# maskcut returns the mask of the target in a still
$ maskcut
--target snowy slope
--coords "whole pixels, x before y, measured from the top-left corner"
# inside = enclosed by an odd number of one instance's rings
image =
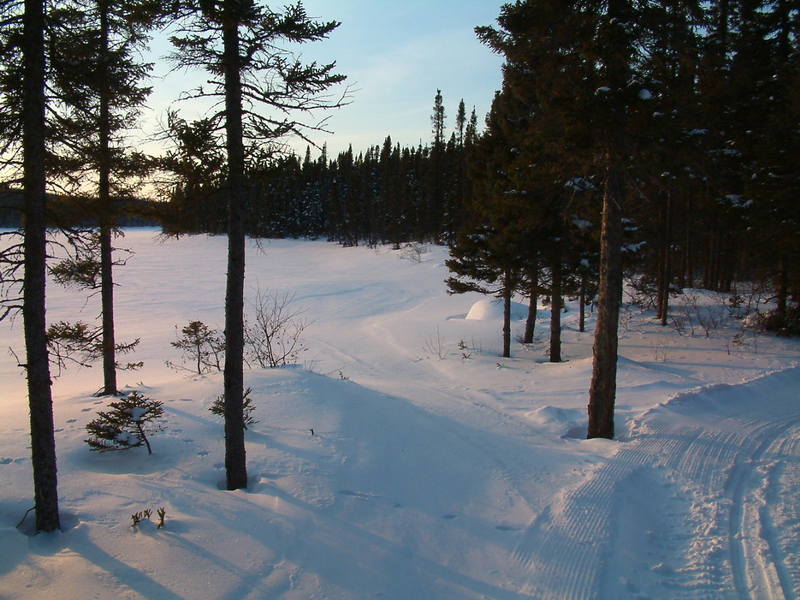
[[[149,230],[132,230],[118,244],[136,251],[126,267],[117,270],[119,339],[143,339],[134,359],[146,361],[143,371],[121,374],[122,383],[166,404],[166,430],[152,435],[153,456],[143,450],[97,455],[84,442],[86,424],[106,402],[91,395],[100,385],[98,369],[67,371],[54,387],[63,533],[30,537],[17,523],[32,501],[24,380],[10,355],[0,354],[0,598],[360,598],[425,599],[490,598],[799,598],[800,592],[800,518],[797,497],[800,474],[800,353],[796,342],[750,334],[720,307],[726,298],[695,290],[675,302],[682,332],[656,325],[651,315],[633,307],[623,318],[617,418],[620,441],[583,440],[587,391],[591,372],[591,332],[577,332],[577,310],[564,314],[564,363],[546,363],[548,314],[540,309],[536,343],[526,348],[514,343],[512,359],[500,359],[500,316],[477,295],[446,296],[445,250],[430,246],[418,264],[389,249],[345,248],[313,241],[267,241],[249,248],[247,290],[252,299],[258,287],[294,293],[294,303],[312,323],[304,338],[309,347],[295,368],[247,371],[259,421],[246,432],[250,488],[233,492],[219,490],[224,478],[221,421],[206,410],[223,387],[219,373],[197,378],[168,369],[163,362],[180,358],[170,344],[178,328],[197,318],[216,328],[223,324],[225,237],[194,237],[159,242]],[[49,319],[91,320],[97,311],[96,301],[52,286],[49,298]],[[130,514],[147,508],[166,508],[166,528],[146,522],[133,531]],[[21,324],[0,324],[3,346],[20,347]],[[707,334],[699,322],[702,315],[719,317]]]

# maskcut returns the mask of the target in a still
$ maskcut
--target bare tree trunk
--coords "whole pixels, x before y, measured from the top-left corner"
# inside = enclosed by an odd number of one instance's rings
[[[659,202],[658,208],[659,216],[658,250],[656,257],[656,318],[660,321],[664,312],[663,307],[665,281],[665,272],[664,268],[665,264],[666,245],[667,245],[665,224],[666,220],[664,203]]]
[[[112,230],[113,224],[113,206],[110,187],[110,102],[111,92],[108,81],[109,39],[109,9],[107,0],[98,0],[97,5],[100,17],[101,35],[101,54],[99,68],[100,91],[99,96],[99,139],[98,174],[99,178],[98,199],[101,213],[99,234],[101,267],[102,340],[104,385],[103,390],[104,395],[113,395],[117,393],[117,378],[115,349]]]
[[[778,280],[776,300],[777,305],[776,310],[776,315],[782,326],[786,320],[788,293],[788,262],[784,253],[779,258],[778,275]]]
[[[626,156],[625,121],[625,107],[620,99],[611,108],[609,127],[605,133],[607,141],[601,236],[600,278],[599,283],[599,304],[593,349],[593,370],[589,393],[587,438],[599,437],[612,439],[614,435],[614,412],[616,388],[616,373],[618,353],[618,328],[623,282],[622,257],[622,220],[625,195],[624,161]],[[629,8],[628,0],[608,0],[608,20],[616,30],[611,30],[611,42],[606,50],[605,63],[609,85],[618,94],[627,86],[629,46],[620,24],[624,22]]]
[[[622,290],[622,204],[624,197],[624,179],[620,170],[612,167],[607,171],[603,205],[599,292],[597,320],[593,350],[593,368],[588,409],[589,421],[588,438],[600,437],[612,439],[614,435],[614,413],[616,386],[616,371],[618,351],[618,327]]]
[[[503,303],[504,301],[503,316],[503,351],[502,356],[506,358],[510,357],[511,333],[510,321],[511,319],[511,303],[512,289],[510,272],[506,271],[504,274]]]
[[[23,313],[27,363],[27,381],[30,412],[31,444],[37,531],[52,531],[60,528],[58,507],[57,474],[53,412],[46,329],[46,231],[45,215],[46,199],[45,100],[44,3],[40,0],[25,0],[23,50],[24,59],[23,104],[23,155],[25,210],[25,263]]]
[[[536,265],[529,271],[529,304],[523,341],[526,345],[533,342],[534,333],[538,307],[538,276],[539,274],[538,265]]]
[[[228,228],[228,265],[225,306],[225,336],[226,340],[224,378],[225,456],[227,486],[229,490],[247,488],[246,456],[244,438],[243,396],[244,392],[243,380],[245,243],[243,220],[244,162],[241,86],[239,63],[238,1],[234,0],[225,0],[226,17],[223,31],[225,82],[226,132],[227,136],[229,221]]]
[[[552,288],[551,293],[551,316],[549,357],[550,362],[561,362],[561,334],[562,282],[561,253],[560,242],[557,242],[555,247],[551,264],[551,276],[552,280],[551,284]]]
[[[663,225],[665,231],[664,238],[662,276],[663,280],[662,289],[662,297],[660,303],[660,322],[662,326],[666,326],[668,321],[670,288],[672,275],[671,268],[672,209],[671,190],[667,190],[665,213],[665,221]]]
[[[581,279],[579,294],[579,332],[585,332],[585,315],[586,293],[586,276],[582,274]]]
[[[685,220],[686,225],[685,248],[685,272],[686,280],[682,286],[693,288],[695,284],[694,281],[694,239],[692,233],[692,223],[691,218],[693,207],[690,195],[687,199],[687,210]]]

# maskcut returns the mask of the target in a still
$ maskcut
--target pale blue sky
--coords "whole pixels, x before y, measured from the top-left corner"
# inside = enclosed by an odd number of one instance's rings
[[[401,2],[378,0],[303,0],[307,13],[320,19],[341,21],[341,26],[325,41],[303,46],[304,59],[322,61],[336,60],[339,72],[346,75],[353,89],[351,105],[332,113],[328,126],[335,134],[314,136],[318,144],[327,143],[330,156],[352,144],[356,152],[383,141],[386,135],[405,146],[429,142],[431,135],[430,117],[436,90],[442,89],[447,117],[448,135],[452,129],[459,100],[463,98],[469,112],[475,106],[481,127],[495,90],[500,86],[502,59],[477,41],[473,30],[475,26],[493,24],[503,3],[499,0],[405,0]],[[198,76],[178,73],[154,82],[155,91],[150,102],[153,110],[146,119],[150,124],[191,80],[202,81]],[[189,118],[194,116],[190,106],[177,105]],[[305,143],[296,143],[298,154],[304,151]],[[155,46],[163,51],[167,46],[157,42]],[[156,73],[163,73],[164,67],[159,67]]]

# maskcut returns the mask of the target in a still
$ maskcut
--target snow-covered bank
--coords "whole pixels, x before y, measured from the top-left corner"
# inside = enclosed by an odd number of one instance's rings
[[[294,293],[311,324],[304,337],[309,348],[295,368],[248,371],[258,422],[247,431],[249,490],[219,491],[223,475],[222,423],[206,409],[222,389],[219,374],[191,378],[166,368],[164,361],[176,359],[175,328],[195,319],[221,328],[225,265],[225,238],[201,236],[158,242],[151,231],[134,230],[119,244],[137,251],[126,266],[117,270],[119,339],[143,339],[134,359],[146,362],[142,371],[121,374],[121,381],[166,404],[166,431],[152,436],[153,456],[138,448],[122,454],[92,454],[84,442],[86,424],[105,403],[91,395],[99,386],[97,369],[67,372],[54,386],[64,533],[31,537],[14,528],[32,499],[23,377],[10,356],[0,356],[0,596],[4,598],[511,598],[797,598],[800,593],[800,540],[796,497],[800,472],[798,343],[744,332],[732,318],[708,332],[659,328],[650,315],[633,309],[623,317],[617,422],[621,441],[583,440],[593,334],[577,332],[577,310],[564,314],[564,363],[546,363],[547,310],[540,311],[537,342],[526,348],[514,343],[512,359],[499,358],[500,324],[485,304],[479,318],[466,318],[479,295],[446,296],[444,250],[431,246],[418,264],[389,249],[345,248],[318,241],[267,241],[249,250],[247,288],[251,298],[259,287]],[[96,302],[52,286],[49,301],[49,320],[91,320],[97,312]],[[166,528],[147,522],[132,531],[131,513],[165,507]],[[19,343],[20,321],[13,328],[1,323],[4,346]],[[718,306],[720,300],[698,291],[691,302]]]

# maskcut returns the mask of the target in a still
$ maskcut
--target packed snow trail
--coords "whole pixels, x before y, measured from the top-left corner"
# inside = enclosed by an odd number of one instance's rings
[[[534,515],[512,549],[511,578],[525,582],[518,590],[525,596],[540,599],[670,598],[797,599],[800,588],[800,513],[796,500],[800,469],[800,369],[793,368],[737,385],[716,385],[679,395],[636,420],[622,444],[615,456],[575,485],[566,479],[554,502],[537,512],[537,496],[526,493],[525,477],[536,470],[536,448],[527,455],[514,457],[511,445],[474,439],[463,440],[481,449],[508,497],[512,497]],[[458,391],[424,376],[405,383],[403,396],[429,410],[461,421],[480,422],[487,431],[502,431],[511,438],[530,440],[534,430],[475,389]],[[348,356],[352,363],[368,367],[358,373],[377,383],[387,368]],[[423,363],[421,376],[431,363]]]
[[[540,599],[639,598],[735,598],[740,599],[797,598],[800,585],[797,486],[800,463],[800,408],[798,401],[800,370],[796,368],[736,386],[720,385],[678,397],[649,412],[634,425],[631,440],[623,444],[617,455],[576,487],[564,490],[553,504],[537,515],[520,537],[512,558],[529,572],[523,592]]]

